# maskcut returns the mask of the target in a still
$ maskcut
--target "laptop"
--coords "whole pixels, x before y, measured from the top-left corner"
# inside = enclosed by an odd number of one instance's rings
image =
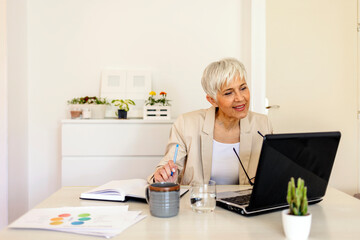
[[[315,133],[274,134],[263,136],[263,143],[260,155],[254,184],[251,188],[239,191],[221,192],[217,194],[217,205],[224,208],[246,216],[255,215],[283,209],[288,207],[286,200],[288,183],[291,177],[304,179],[305,184],[308,188],[308,200],[309,204],[314,204],[320,202],[325,194],[333,165],[341,136],[341,132],[319,132]]]

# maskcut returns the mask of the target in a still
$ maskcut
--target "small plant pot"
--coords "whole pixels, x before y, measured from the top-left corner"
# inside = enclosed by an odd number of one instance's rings
[[[91,118],[94,119],[104,119],[105,117],[106,105],[102,104],[85,104],[84,107],[86,107],[90,109],[91,113]]]
[[[282,211],[282,219],[283,227],[285,234],[286,238],[290,240],[304,240],[308,239],[311,227],[311,224],[312,216],[309,212],[308,214],[304,216],[300,216],[290,215],[288,209]]]
[[[71,110],[70,112],[72,120],[73,119],[79,119],[81,117],[82,111],[80,110]]]
[[[123,110],[118,110],[118,119],[127,119],[127,111]]]

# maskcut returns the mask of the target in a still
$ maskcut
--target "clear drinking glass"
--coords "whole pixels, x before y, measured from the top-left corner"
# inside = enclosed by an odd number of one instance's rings
[[[205,213],[212,212],[215,210],[216,204],[216,182],[212,180],[211,180],[207,183],[191,183],[190,188],[190,192],[191,194],[190,199],[192,210],[199,213]]]

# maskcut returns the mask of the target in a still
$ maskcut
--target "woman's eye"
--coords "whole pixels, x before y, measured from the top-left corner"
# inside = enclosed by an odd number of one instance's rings
[[[229,95],[233,92],[227,92],[223,95]]]
[[[240,89],[243,91],[247,89],[247,88],[248,87],[244,87]]]

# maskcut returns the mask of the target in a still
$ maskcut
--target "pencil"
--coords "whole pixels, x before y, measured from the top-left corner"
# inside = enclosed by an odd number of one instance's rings
[[[173,160],[174,164],[176,164],[176,160],[179,146],[179,144],[177,144],[176,147],[174,156]],[[171,176],[173,176],[173,171],[171,171]]]

